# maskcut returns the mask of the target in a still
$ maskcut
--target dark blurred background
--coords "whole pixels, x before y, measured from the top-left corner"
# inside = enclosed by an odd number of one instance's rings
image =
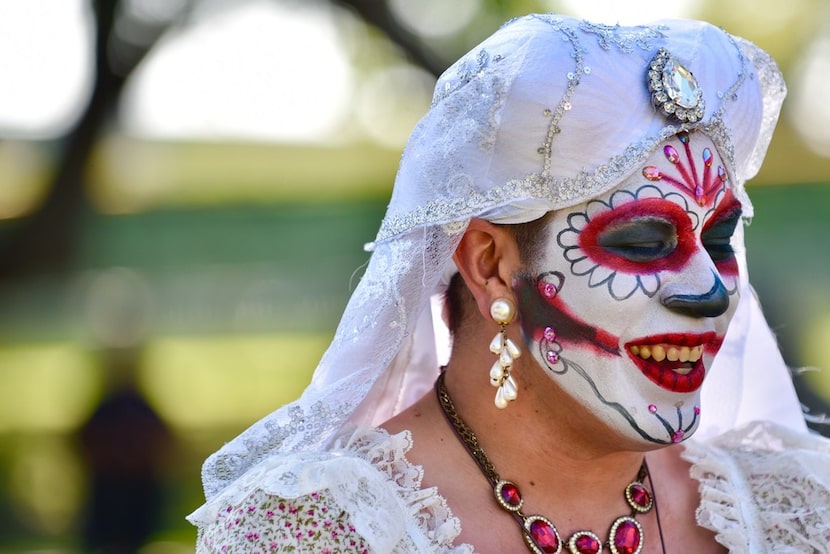
[[[824,412],[830,395],[830,217],[830,4],[824,0],[645,1],[353,0],[0,0],[0,552],[141,552],[146,554],[192,552],[195,534],[183,517],[201,504],[200,461],[249,424],[301,392],[332,333],[383,213],[402,147],[413,124],[428,107],[435,75],[512,15],[553,10],[611,23],[679,16],[707,19],[755,42],[773,54],[787,77],[791,92],[765,166],[750,187],[757,215],[747,232],[751,275],[791,366],[826,368],[796,378],[802,397],[814,413]]]

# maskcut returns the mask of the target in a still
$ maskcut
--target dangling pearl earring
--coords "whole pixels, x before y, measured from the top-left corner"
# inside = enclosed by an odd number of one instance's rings
[[[520,350],[506,335],[506,327],[513,319],[516,311],[513,302],[508,299],[502,298],[492,301],[490,308],[490,315],[495,322],[500,325],[500,332],[490,341],[489,350],[498,357],[490,370],[490,384],[498,389],[495,396],[495,406],[500,409],[506,408],[508,403],[516,399],[518,390],[516,383],[510,373],[514,359],[518,358],[521,354]]]

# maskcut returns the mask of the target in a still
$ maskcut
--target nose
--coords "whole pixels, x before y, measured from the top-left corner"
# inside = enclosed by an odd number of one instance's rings
[[[702,294],[667,294],[661,298],[662,304],[674,312],[693,317],[717,317],[726,312],[729,306],[729,297],[726,289],[718,274],[713,271],[714,283],[708,291]]]

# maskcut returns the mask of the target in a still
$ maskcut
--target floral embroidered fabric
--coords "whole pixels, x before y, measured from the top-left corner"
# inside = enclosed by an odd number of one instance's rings
[[[228,507],[216,514],[216,522],[200,536],[199,551],[224,553],[241,552],[259,553],[284,552],[317,552],[324,554],[357,553],[367,554],[369,550],[365,542],[350,522],[348,515],[336,506],[326,494],[315,492],[308,496],[293,500],[284,499],[268,494],[261,490],[256,490],[241,504]]]
[[[295,459],[252,469],[253,477],[245,479],[244,496],[223,494],[190,516],[201,527],[197,552],[210,553],[254,552],[269,553],[292,552],[337,553],[371,552],[471,554],[472,545],[454,545],[462,527],[435,488],[421,489],[422,469],[407,462],[406,455],[412,444],[408,432],[392,436],[381,430],[364,428],[340,439],[326,455],[311,459],[303,455],[288,456]],[[692,476],[700,482],[701,503],[696,514],[699,524],[716,532],[718,541],[733,554],[767,552],[827,552],[830,541],[830,467],[826,462],[830,449],[829,441],[769,424],[756,423],[704,443],[688,441],[684,455],[693,465]],[[370,486],[374,489],[370,495],[363,487]]]

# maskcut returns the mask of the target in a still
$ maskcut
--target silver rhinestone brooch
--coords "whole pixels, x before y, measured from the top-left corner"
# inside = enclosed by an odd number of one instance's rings
[[[696,123],[703,118],[705,105],[702,92],[693,74],[666,50],[661,47],[649,63],[647,75],[648,88],[651,94],[652,103],[669,119],[682,123]]]

